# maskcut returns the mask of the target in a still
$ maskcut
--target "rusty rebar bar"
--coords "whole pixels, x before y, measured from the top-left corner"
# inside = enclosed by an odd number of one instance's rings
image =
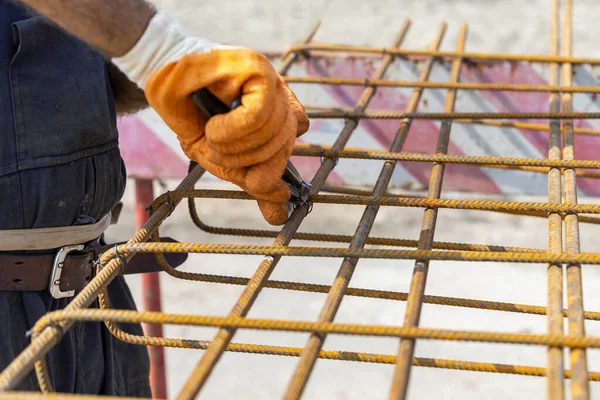
[[[563,273],[561,264],[549,264],[547,270],[548,303],[547,316],[547,326],[548,334],[563,334]],[[563,349],[559,347],[549,347],[547,354],[547,397],[551,400],[564,400],[564,368]],[[553,253],[562,252],[562,216],[558,213],[548,213],[548,250]],[[562,171],[558,168],[550,168],[548,172],[548,203],[562,204]],[[553,0],[552,4],[550,45],[552,57],[559,55],[560,43],[559,39],[560,5],[559,0]],[[550,131],[548,158],[554,160],[561,160],[561,140],[560,121],[552,120],[549,127]],[[549,84],[556,85],[559,81],[559,70],[558,64],[552,62],[549,66]],[[549,104],[550,112],[560,112],[560,99],[558,93],[551,93],[549,97]]]
[[[324,52],[340,52],[374,54],[376,55],[413,56],[434,57],[440,59],[447,60],[462,59],[466,62],[487,61],[516,62],[522,61],[532,63],[564,63],[577,64],[600,65],[600,58],[593,58],[573,57],[564,55],[560,56],[542,55],[529,55],[513,54],[465,52],[432,50],[418,50],[374,47],[364,46],[320,43],[313,43],[313,44],[294,46],[287,52],[296,52],[300,51],[311,52],[317,51]]]
[[[305,349],[288,384],[283,398],[287,400],[300,398],[303,392],[325,339],[324,335],[311,335],[306,345]],[[318,322],[330,322],[334,319],[358,262],[358,258],[346,258],[342,263],[318,317]],[[349,247],[351,249],[358,249],[363,248],[375,220],[379,207],[375,206],[370,206],[365,209]],[[373,195],[377,196],[385,192],[397,164],[392,162],[386,162],[382,168],[373,190]],[[391,153],[401,151],[412,122],[405,120],[400,124],[390,148]],[[416,110],[420,101],[423,89],[415,88],[407,106],[409,112]],[[420,81],[428,80],[434,65],[433,58],[424,65],[419,78]],[[431,47],[433,49],[438,49],[446,30],[446,25],[443,23]],[[392,62],[392,58],[387,56],[386,61]]]
[[[386,87],[393,88],[412,88],[435,89],[475,90],[484,91],[504,91],[527,92],[539,92],[548,93],[552,92],[575,93],[600,93],[600,87],[596,86],[560,86],[551,83],[547,85],[515,84],[482,83],[478,82],[423,82],[392,80],[377,80],[354,78],[320,77],[301,77],[286,77],[285,80],[290,83],[317,84],[360,86]]]
[[[439,120],[456,119],[470,119],[474,120],[483,119],[545,119],[569,120],[592,119],[600,119],[600,112],[561,112],[557,113],[543,112],[500,112],[496,113],[492,112],[441,112],[437,113],[433,112],[416,112],[410,113],[394,110],[367,110],[358,112],[348,108],[336,108],[335,110],[329,111],[312,111],[306,112],[311,119],[372,119],[376,120],[405,119]]]
[[[465,155],[431,154],[404,152],[397,152],[359,148],[349,148],[338,151],[332,151],[330,146],[323,145],[299,144],[294,149],[293,154],[299,156],[309,156],[373,160],[418,162],[435,163],[448,163],[457,164],[478,165],[483,167],[494,166],[516,166],[523,167],[528,166],[556,168],[563,168],[600,169],[600,161],[596,160],[566,160],[546,158],[505,157],[491,156],[473,156]]]
[[[600,337],[594,336],[559,335],[464,330],[436,329],[416,327],[363,324],[358,324],[251,318],[230,316],[226,317],[218,317],[206,315],[168,314],[157,312],[143,312],[127,310],[78,309],[69,311],[62,310],[49,312],[39,319],[34,326],[33,331],[38,332],[47,329],[57,322],[67,321],[102,322],[164,324],[242,329],[304,333],[317,333],[322,335],[333,334],[347,335],[453,341],[478,342],[546,346],[565,346],[573,348],[600,348]]]
[[[459,118],[454,120],[453,123],[468,124],[503,127],[537,131],[550,131],[549,125],[545,124],[520,121],[512,121],[493,119],[484,119],[480,118],[476,119],[463,119]],[[345,111],[349,111],[349,109],[341,107],[336,107],[320,106],[305,104],[305,108],[310,111]],[[600,136],[600,130],[578,127],[573,129],[575,134],[593,136]],[[390,110],[370,109],[373,112],[383,113]]]
[[[453,123],[484,125],[488,126],[507,127],[525,130],[542,131],[550,131],[550,126],[546,124],[518,121],[507,121],[484,119],[456,119]],[[575,134],[591,136],[600,136],[600,130],[578,127],[573,129]]]
[[[581,273],[581,264],[570,262],[567,266],[567,292],[569,315],[569,335],[585,336],[582,280]],[[570,349],[570,359],[573,376],[571,384],[571,395],[573,400],[589,400],[589,388],[587,362],[587,357],[585,349]],[[578,218],[576,214],[568,214],[564,217],[565,225],[565,249],[568,254],[576,254],[580,253],[579,229]],[[570,58],[572,51],[572,0],[565,0],[564,15],[563,44],[563,55]],[[572,121],[563,121],[563,160],[575,160],[573,125]],[[577,204],[577,194],[576,175],[574,169],[565,169],[564,177],[565,204]],[[563,63],[562,68],[562,83],[566,86],[572,86],[572,63]],[[572,112],[572,94],[564,93],[562,99],[562,107],[565,112]]]
[[[527,212],[548,212],[600,214],[600,204],[552,204],[544,202],[521,202],[513,201],[436,199],[412,197],[344,195],[326,195],[316,194],[311,197],[311,203],[347,205],[374,205],[394,207],[439,208],[488,211],[496,211]],[[169,192],[171,198],[180,199],[186,197],[246,200],[254,200],[253,197],[242,191],[228,190],[190,190]],[[167,200],[167,196],[161,195],[155,201],[155,205],[163,204]]]
[[[281,256],[294,257],[353,258],[384,259],[412,259],[458,261],[478,261],[523,263],[528,264],[566,263],[600,265],[600,253],[583,252],[574,254],[564,252],[559,254],[551,253],[537,250],[533,252],[461,251],[445,250],[415,250],[376,248],[315,247],[279,245],[263,246],[255,245],[212,244],[157,242],[119,245],[119,252],[128,255],[138,253],[189,253],[212,254],[249,255],[277,257]],[[179,272],[180,276],[193,277],[195,273]]]

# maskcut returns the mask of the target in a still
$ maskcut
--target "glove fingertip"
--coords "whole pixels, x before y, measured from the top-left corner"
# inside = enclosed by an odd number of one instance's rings
[[[304,111],[305,110],[296,110],[297,126],[297,137],[298,137],[302,135],[308,131],[310,127],[310,121],[307,115]]]
[[[257,201],[257,202],[264,219],[271,225],[278,226],[282,225],[286,223],[289,217],[289,211],[287,203],[284,202],[280,203],[276,203],[264,201]]]

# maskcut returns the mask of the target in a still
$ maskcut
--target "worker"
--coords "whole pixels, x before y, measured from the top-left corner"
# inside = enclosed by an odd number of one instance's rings
[[[174,17],[142,0],[0,0],[0,196],[2,207],[0,221],[0,369],[4,369],[30,342],[29,330],[46,312],[64,309],[92,276],[68,276],[79,269],[91,270],[96,252],[112,208],[119,202],[125,189],[126,171],[119,152],[116,117],[151,106],[173,131],[186,155],[215,176],[235,184],[257,199],[258,208],[268,223],[281,226],[288,218],[289,189],[281,178],[297,137],[308,130],[309,122],[303,107],[265,56],[248,48],[224,45],[205,38],[188,35]],[[114,338],[102,323],[77,323],[45,357],[54,389],[59,392],[139,397],[150,397],[148,352],[144,346],[129,345]],[[189,96],[204,87],[228,105],[241,94],[241,107],[206,121]],[[108,286],[112,308],[135,309],[134,299],[121,275]],[[17,389],[39,390],[34,373],[29,375]],[[131,323],[120,327],[131,334],[142,334],[141,326]],[[60,256],[78,268],[56,268]],[[84,248],[63,247],[67,244],[81,244]],[[63,288],[65,282],[71,282],[72,292]],[[57,270],[64,274],[56,280]]]

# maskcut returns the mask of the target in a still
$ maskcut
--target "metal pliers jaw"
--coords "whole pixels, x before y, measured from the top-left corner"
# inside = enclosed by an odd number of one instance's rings
[[[308,202],[312,186],[311,184],[303,180],[300,174],[291,162],[289,161],[282,177],[287,184],[290,190],[291,194],[290,198],[287,203],[288,205],[288,215],[290,215],[295,208]],[[239,98],[234,101],[231,108],[222,102],[207,89],[200,89],[192,94],[192,99],[204,114],[209,118],[217,114],[224,114],[241,105],[241,99]]]
[[[283,179],[288,185],[290,189],[291,193],[291,197],[289,202],[296,206],[301,205],[305,203],[309,200],[310,196],[310,192],[312,188],[311,184],[303,180],[301,176],[292,163],[288,163],[286,170],[284,172]]]

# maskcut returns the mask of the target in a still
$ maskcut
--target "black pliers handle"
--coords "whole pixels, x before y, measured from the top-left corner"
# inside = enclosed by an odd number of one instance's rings
[[[299,173],[292,163],[288,161],[288,163],[282,178],[288,185],[291,192],[290,203],[295,206],[301,205],[307,202],[310,196],[311,184],[303,180]],[[240,99],[236,99],[233,103],[231,108],[222,102],[207,89],[200,89],[192,94],[192,98],[195,103],[206,116],[208,118],[218,114],[224,114],[241,105]]]

